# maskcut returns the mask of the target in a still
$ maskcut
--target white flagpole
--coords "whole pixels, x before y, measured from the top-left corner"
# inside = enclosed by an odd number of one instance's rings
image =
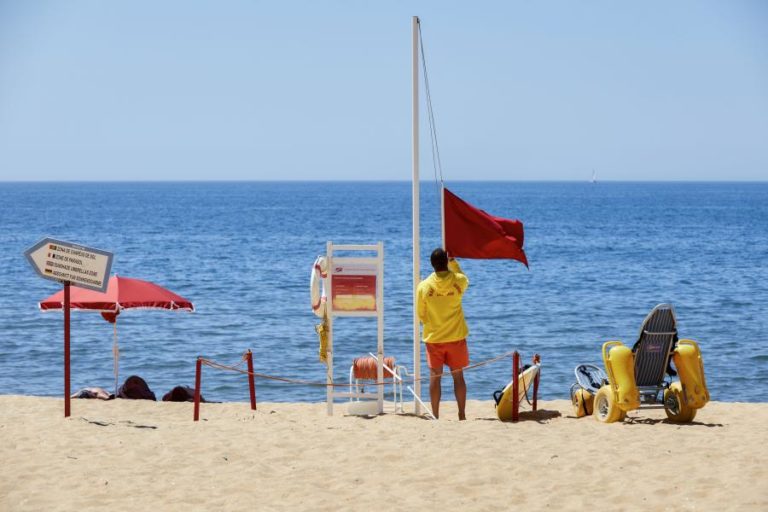
[[[418,81],[419,73],[418,65],[419,61],[419,20],[418,16],[412,16],[412,23],[412,219],[413,295],[413,347],[414,369],[414,385],[415,393],[414,406],[416,415],[421,415],[421,406],[419,399],[421,390],[420,373],[421,352],[420,327],[417,309],[417,287],[420,280],[419,194],[419,111],[418,107],[419,87]]]
[[[444,184],[441,180],[440,194],[441,214],[441,232],[442,246],[444,251],[446,248],[445,225],[445,200],[444,202],[445,194],[445,189]]]

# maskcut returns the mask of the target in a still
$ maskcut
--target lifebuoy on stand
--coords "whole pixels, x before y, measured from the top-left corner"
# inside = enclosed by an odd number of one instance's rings
[[[327,300],[324,281],[327,277],[327,258],[323,256],[318,256],[313,265],[311,273],[310,287],[311,297],[311,306],[315,315],[322,318],[326,316],[326,304]]]

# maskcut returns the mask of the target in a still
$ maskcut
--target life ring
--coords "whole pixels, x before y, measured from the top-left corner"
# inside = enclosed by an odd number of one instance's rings
[[[315,315],[322,318],[326,313],[326,302],[327,300],[324,280],[327,276],[327,258],[323,256],[318,256],[313,265],[311,272],[310,286],[311,298],[311,303],[312,309]]]

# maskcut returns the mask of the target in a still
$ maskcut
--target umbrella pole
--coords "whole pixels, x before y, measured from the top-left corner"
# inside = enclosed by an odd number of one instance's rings
[[[118,345],[117,324],[117,320],[115,317],[115,321],[113,324],[113,347],[114,369],[115,384],[114,389],[115,389],[114,393],[116,399],[117,397],[118,390],[119,360],[119,349]]]

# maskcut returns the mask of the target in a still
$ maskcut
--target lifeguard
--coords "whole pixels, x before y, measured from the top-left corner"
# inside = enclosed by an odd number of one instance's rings
[[[422,337],[427,349],[427,362],[430,369],[430,396],[432,412],[439,419],[439,407],[441,396],[441,380],[444,364],[451,368],[454,384],[454,392],[458,407],[460,420],[465,420],[466,386],[462,369],[470,363],[466,341],[469,331],[465,321],[462,305],[462,297],[469,285],[469,280],[463,273],[458,263],[453,259],[449,259],[447,254],[441,247],[431,253],[431,263],[435,271],[419,284],[417,290],[417,304],[419,320],[424,324]]]

